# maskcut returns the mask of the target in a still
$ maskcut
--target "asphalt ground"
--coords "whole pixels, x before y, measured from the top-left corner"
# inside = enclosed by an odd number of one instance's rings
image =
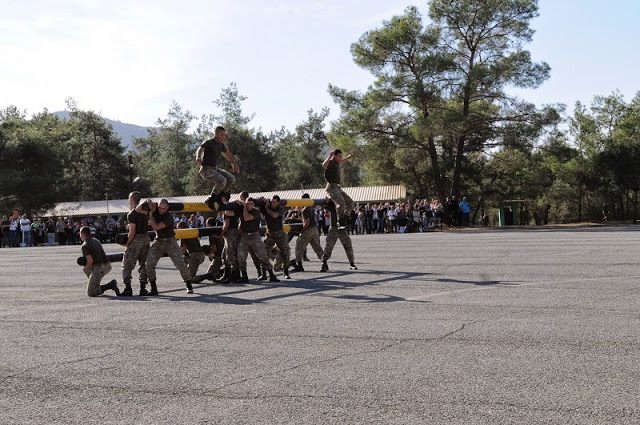
[[[314,258],[303,265],[308,270],[280,283],[254,282],[243,285],[196,285],[194,295],[187,295],[169,259],[161,259],[158,280],[160,297],[86,297],[86,278],[76,263],[80,246],[0,249],[0,423],[122,423],[274,424],[278,423],[343,424],[548,424],[640,423],[640,373],[639,232],[631,228],[432,232],[427,234],[366,235],[353,237],[358,271],[349,271],[344,252],[338,242],[327,273],[319,273],[320,262]],[[119,262],[109,276],[122,284]],[[107,253],[119,252],[118,245],[105,245]]]

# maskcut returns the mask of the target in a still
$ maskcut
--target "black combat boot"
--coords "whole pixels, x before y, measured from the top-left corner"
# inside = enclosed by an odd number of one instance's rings
[[[205,200],[204,203],[214,212],[218,211],[217,210],[217,203],[220,202],[220,195],[212,192]]]
[[[262,281],[266,281],[267,279],[267,270],[263,268],[261,268],[261,272],[257,280]],[[271,272],[272,274],[272,270],[268,270]]]
[[[305,271],[301,262],[299,263],[296,262],[294,266],[292,271],[297,272],[303,272]]]
[[[329,270],[328,265],[326,261],[323,261],[320,272],[325,272]]]
[[[240,271],[238,270],[233,270],[232,269],[231,274],[227,283],[234,283],[239,282],[241,278],[240,275]]]
[[[223,275],[218,279],[217,278],[216,282],[221,283],[227,283],[230,281],[231,275],[231,271],[230,267],[225,267]]]
[[[117,281],[114,279],[108,283],[100,286],[103,294],[106,290],[112,290],[115,292],[116,296],[120,296],[120,292],[117,286]]]
[[[129,280],[125,280],[124,283],[125,287],[123,291],[120,294],[120,296],[132,296],[133,294],[132,290],[131,281]]]
[[[283,274],[285,278],[286,279],[290,279],[289,270],[288,268],[284,268],[284,270]]]
[[[237,281],[237,283],[245,283],[249,282],[249,281],[246,269],[242,269],[241,271],[240,269],[240,277]]]
[[[149,292],[145,289],[147,282],[145,281],[140,281],[140,291],[139,295],[141,296],[145,296],[149,295]]]
[[[350,270],[358,270],[357,265],[356,267],[355,263],[351,262],[350,265]]]
[[[185,281],[186,290],[187,294],[193,294],[193,289],[191,281]]]
[[[281,281],[277,278],[272,269],[269,269],[268,272],[270,277],[269,280],[271,282],[279,282]],[[265,274],[266,276],[266,273]]]
[[[291,272],[296,272],[297,262],[294,258],[293,260],[291,260],[289,265],[291,269]]]
[[[204,273],[206,274],[196,276],[189,281],[192,283],[201,283],[205,280],[210,279],[208,280],[213,280],[213,274],[211,273]]]
[[[151,291],[146,295],[151,296],[158,296],[159,294],[157,287],[156,281],[154,280],[152,280],[150,281]]]

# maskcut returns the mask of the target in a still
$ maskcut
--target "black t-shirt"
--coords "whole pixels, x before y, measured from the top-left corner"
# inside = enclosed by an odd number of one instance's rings
[[[210,235],[209,238],[209,244],[211,248],[212,252],[213,252],[215,246],[215,250],[216,249],[214,253],[215,256],[220,257],[222,253],[225,244],[223,238],[221,238]]]
[[[156,211],[153,215],[157,224],[165,223],[165,227],[162,229],[156,231],[157,238],[171,238],[175,236],[174,228],[174,220],[170,212],[167,212],[163,215],[161,215]]]
[[[81,247],[83,256],[91,255],[94,264],[101,264],[108,263],[107,257],[101,244],[96,238],[90,237],[83,243]]]
[[[200,242],[199,238],[189,238],[187,239],[181,239],[181,247],[187,246],[187,252],[190,253],[203,252]]]
[[[248,213],[254,217],[253,220],[246,221],[244,218],[244,214],[240,215],[241,225],[240,230],[245,233],[251,233],[258,232],[260,227],[261,217],[260,211],[256,208],[254,208]]]
[[[225,220],[228,219],[229,221],[229,228],[228,230],[234,229],[238,230],[239,226],[239,220],[238,216],[234,215],[225,215]]]
[[[314,210],[313,207],[308,206],[303,209],[302,214],[303,220],[309,219],[310,221],[310,226],[312,226],[316,224],[316,215]]]
[[[222,153],[227,152],[226,144],[217,142],[212,138],[205,141],[200,146],[204,148],[204,152],[203,159],[201,165],[204,166],[209,166],[216,167],[219,158]]]
[[[332,159],[328,164],[328,165],[324,172],[325,180],[330,183],[340,184],[340,165],[337,159]]]
[[[147,234],[149,228],[148,221],[149,219],[147,215],[139,213],[132,209],[127,215],[127,222],[135,225],[135,234],[138,235],[143,234]]]
[[[271,232],[279,231],[283,230],[283,208],[279,206],[274,210],[265,206],[262,206],[261,209],[262,212],[265,217],[268,229]],[[279,214],[275,219],[270,215],[268,213],[267,209],[272,212]]]
[[[6,220],[3,220],[1,224],[2,231],[9,231],[10,229],[10,221]]]
[[[56,231],[56,226],[54,222],[52,220],[51,222],[47,222],[47,227],[46,225],[47,233],[55,233]]]

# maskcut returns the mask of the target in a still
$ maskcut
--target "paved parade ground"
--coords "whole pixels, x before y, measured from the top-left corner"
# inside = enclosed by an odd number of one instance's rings
[[[195,285],[195,294],[187,295],[169,259],[161,259],[158,280],[160,297],[86,297],[86,278],[76,263],[80,246],[0,249],[0,424],[72,423],[271,424],[280,423],[343,424],[528,424],[543,423],[566,424],[640,423],[640,284],[640,233],[629,227],[492,231],[455,231],[421,234],[353,236],[358,270],[351,272],[339,242],[327,273],[319,273],[320,261],[304,262],[307,271],[281,283],[255,282],[243,285]],[[122,289],[120,263],[114,263],[114,270],[103,283],[115,277]],[[121,252],[117,244],[104,245],[107,253]]]

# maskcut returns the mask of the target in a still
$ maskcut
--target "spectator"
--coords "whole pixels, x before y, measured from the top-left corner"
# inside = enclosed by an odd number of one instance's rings
[[[10,233],[10,222],[7,216],[3,216],[1,224],[1,236],[0,234],[1,242],[1,247],[9,247]]]
[[[385,220],[386,216],[386,210],[385,206],[381,203],[378,205],[377,214],[377,219],[378,223],[377,232],[382,234],[383,233],[384,233]]]
[[[56,224],[51,217],[50,217],[46,224],[46,231],[48,243],[49,246],[53,246],[55,243],[56,228]]]
[[[397,225],[398,211],[395,204],[391,204],[387,212],[387,215],[389,219],[389,233],[396,233],[398,229],[397,230]]]
[[[20,228],[22,235],[22,246],[33,246],[32,240],[31,227],[31,221],[28,219],[26,214],[24,214],[20,220]]]
[[[447,198],[446,204],[448,223],[451,226],[457,226],[458,222],[457,217],[459,209],[459,206],[455,196],[451,196],[451,198]]]
[[[364,207],[363,207],[358,210],[358,211],[356,215],[356,234],[364,234],[365,232],[366,217]]]
[[[331,213],[325,206],[324,211],[324,219],[325,217],[324,224],[324,234],[327,235],[331,224]]]
[[[19,221],[17,217],[11,217],[9,221],[10,221],[10,246],[15,247],[19,246]]]
[[[463,197],[463,198],[459,205],[460,210],[462,214],[462,218],[461,223],[462,226],[469,227],[470,206],[469,205],[466,197]]]
[[[58,217],[58,219],[56,223],[56,232],[58,236],[58,241],[59,245],[65,245],[66,241],[65,234],[65,229],[66,225],[62,217]]]

